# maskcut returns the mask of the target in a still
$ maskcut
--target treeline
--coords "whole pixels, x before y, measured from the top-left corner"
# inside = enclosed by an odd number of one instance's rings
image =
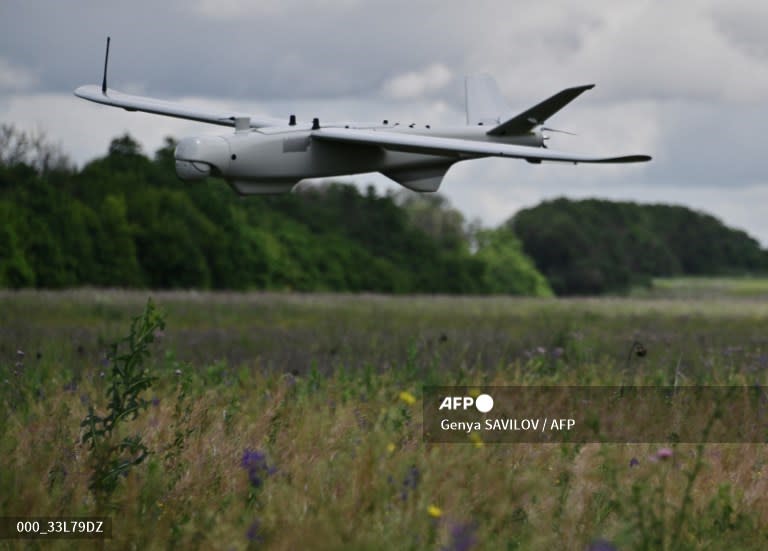
[[[106,155],[77,170],[57,146],[50,146],[41,134],[28,135],[7,125],[0,125],[0,288],[61,288],[78,286],[421,293],[545,295],[586,295],[624,292],[637,285],[648,285],[655,276],[745,274],[768,273],[768,253],[744,232],[729,228],[711,216],[682,207],[591,200],[577,201],[558,199],[521,211],[497,229],[484,229],[469,224],[440,194],[415,194],[406,190],[381,196],[371,186],[363,193],[354,186],[335,184],[308,187],[290,195],[239,197],[220,180],[186,184],[175,177],[172,139],[149,159],[128,134],[112,141]]]
[[[439,195],[423,196],[406,193],[379,195],[372,187],[363,193],[352,185],[318,185],[290,195],[240,198],[219,179],[191,184],[177,180],[173,165],[174,142],[170,140],[149,159],[129,135],[113,140],[106,155],[76,170],[58,150],[4,125],[0,134],[0,287],[60,288],[78,286],[376,292],[399,293],[495,293],[530,295],[551,295],[549,285],[522,251],[521,244],[508,229],[469,231],[462,216]]]
[[[702,275],[744,275],[768,272],[768,252],[762,249],[758,242],[744,232],[727,227],[714,217],[679,206],[651,205],[590,199],[578,201],[556,199],[518,213],[505,224],[523,241],[524,250],[534,261],[557,295],[586,295],[624,292],[633,286],[648,285],[653,276]]]

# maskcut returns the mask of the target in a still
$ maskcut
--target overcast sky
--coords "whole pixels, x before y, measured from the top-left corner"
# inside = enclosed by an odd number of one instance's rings
[[[587,154],[653,154],[652,163],[622,166],[541,164],[501,159],[477,160],[454,165],[440,189],[469,220],[478,218],[487,226],[499,224],[520,209],[554,197],[595,197],[681,204],[714,214],[731,226],[744,229],[768,247],[768,166],[764,133],[768,123],[768,3],[755,0],[704,1],[612,0],[526,2],[513,0],[438,1],[390,0],[133,0],[129,2],[0,0],[0,122],[44,131],[80,165],[105,153],[111,138],[129,131],[151,155],[166,136],[225,133],[222,128],[100,106],[73,97],[77,85],[101,82],[105,37],[111,34],[110,87],[133,93],[279,117],[294,113],[301,119],[393,120],[437,125],[464,123],[463,76],[486,71],[496,77],[513,112],[521,111],[567,86],[594,83],[598,85],[548,121],[548,125],[576,132],[579,136],[553,135],[549,147]],[[347,180],[387,187],[384,177],[362,174]]]

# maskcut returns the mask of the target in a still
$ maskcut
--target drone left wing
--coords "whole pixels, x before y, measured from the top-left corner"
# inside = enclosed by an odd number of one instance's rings
[[[184,104],[122,93],[112,89],[104,89],[97,85],[86,85],[78,88],[74,92],[76,96],[94,102],[122,108],[128,111],[139,111],[224,126],[235,126],[236,119],[249,119],[249,127],[254,128],[283,125],[285,121],[272,118],[261,118],[233,112],[215,112],[189,106]]]
[[[378,146],[388,150],[449,157],[458,160],[493,156],[524,159],[536,163],[543,161],[555,161],[579,163],[628,163],[649,161],[652,157],[645,155],[633,155],[610,157],[603,157],[554,151],[555,150],[487,141],[434,137],[417,134],[372,130],[360,130],[333,128],[324,128],[312,132],[313,139]]]

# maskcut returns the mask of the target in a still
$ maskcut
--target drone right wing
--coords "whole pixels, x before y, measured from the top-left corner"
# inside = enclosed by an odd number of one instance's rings
[[[378,146],[387,150],[442,156],[456,160],[487,157],[502,157],[524,159],[530,162],[553,161],[579,163],[627,163],[646,162],[652,159],[649,155],[600,156],[563,152],[542,148],[485,141],[427,136],[402,132],[332,128],[323,128],[312,132],[313,139]]]

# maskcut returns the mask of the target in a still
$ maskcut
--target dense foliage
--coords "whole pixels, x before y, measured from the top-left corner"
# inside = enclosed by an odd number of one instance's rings
[[[576,201],[557,199],[517,213],[507,224],[522,241],[525,252],[532,257],[557,294],[594,294],[625,291],[634,285],[648,284],[653,276],[702,275],[744,275],[768,271],[768,252],[762,250],[757,242],[742,231],[729,228],[712,216],[680,206],[658,205],[642,205],[626,202],[613,202],[595,199]]]
[[[426,197],[408,193],[381,195],[371,188],[362,194],[355,186],[335,184],[311,187],[289,195],[239,198],[220,180],[184,184],[174,176],[172,139],[150,159],[143,155],[138,144],[128,135],[113,140],[106,155],[77,170],[40,139],[35,150],[24,135],[5,127],[0,149],[0,287],[60,288],[84,285],[122,287],[244,289],[417,293],[461,293],[552,294],[544,278],[537,272],[512,234],[503,229],[504,244],[493,239],[494,229],[482,240],[490,245],[474,251],[462,216],[440,196]]]

